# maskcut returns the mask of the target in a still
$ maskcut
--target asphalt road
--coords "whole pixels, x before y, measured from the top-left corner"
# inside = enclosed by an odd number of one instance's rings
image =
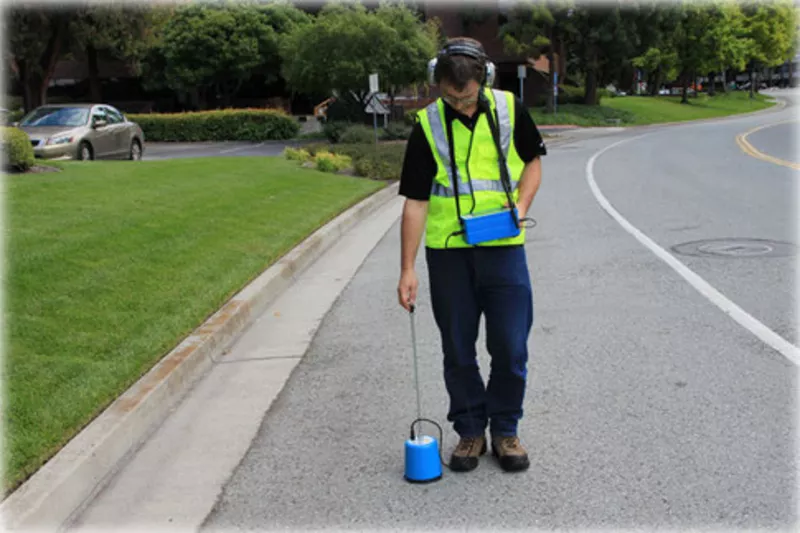
[[[716,122],[630,131],[553,147],[544,161],[544,181],[530,214],[539,222],[526,243],[534,289],[535,322],[531,340],[530,379],[520,434],[533,462],[528,473],[505,475],[488,455],[471,474],[445,473],[442,481],[421,487],[403,481],[403,444],[415,412],[409,318],[395,300],[399,254],[399,225],[395,225],[370,255],[325,318],[311,346],[265,418],[247,454],[231,476],[206,524],[208,530],[341,529],[620,529],[797,529],[796,364],[764,341],[768,336],[753,323],[796,345],[798,341],[794,265],[797,258],[796,170],[750,157],[737,146],[734,137],[756,127],[796,118],[792,109]],[[439,343],[429,303],[426,267],[421,253],[418,265],[421,284],[417,329],[424,414],[444,424],[447,405],[442,382]],[[797,161],[788,126],[774,126],[751,136],[754,147],[776,156]],[[637,231],[719,292],[705,296],[631,233]],[[752,318],[746,328],[718,307],[732,301]],[[457,438],[445,425],[444,452],[447,458]],[[634,228],[626,228],[601,205],[601,197]],[[490,362],[480,335],[479,358],[484,376]]]
[[[747,136],[747,141],[761,152],[788,162],[800,163],[800,158],[797,149],[797,121],[790,122],[778,123],[756,131]]]

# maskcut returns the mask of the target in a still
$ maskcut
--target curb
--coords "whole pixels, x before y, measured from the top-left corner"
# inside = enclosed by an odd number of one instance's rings
[[[295,277],[321,256],[351,228],[396,196],[400,183],[394,183],[373,194],[347,210],[309,236],[234,296],[164,357],[149,371],[119,397],[0,505],[5,531],[33,528],[52,531],[61,530],[105,486],[124,463],[147,439],[198,380],[216,363],[215,358],[281,294],[293,283]]]

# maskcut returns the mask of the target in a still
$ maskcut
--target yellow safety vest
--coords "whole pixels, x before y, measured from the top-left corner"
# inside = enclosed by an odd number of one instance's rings
[[[480,114],[472,132],[458,120],[452,122],[453,146],[455,154],[459,201],[462,215],[500,209],[507,203],[507,197],[500,178],[497,150],[485,112]],[[456,204],[450,159],[450,153],[445,120],[444,102],[440,98],[417,113],[419,120],[437,164],[430,197],[426,225],[426,246],[434,249],[472,247],[465,240],[463,234],[451,236],[461,230]],[[513,144],[514,118],[514,96],[510,92],[484,88],[485,93],[489,102],[499,134],[501,146],[505,155],[515,203],[518,202],[518,183],[525,165]],[[483,242],[479,246],[498,246],[522,244],[526,241],[524,226],[518,236]],[[476,204],[473,209],[473,191]]]

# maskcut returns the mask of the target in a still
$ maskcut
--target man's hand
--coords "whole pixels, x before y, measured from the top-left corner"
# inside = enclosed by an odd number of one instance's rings
[[[401,274],[398,286],[398,298],[400,305],[409,311],[416,301],[418,282],[414,266],[417,253],[425,227],[425,223],[429,202],[407,199],[404,205],[401,226]]]
[[[418,286],[418,280],[415,271],[412,269],[407,269],[402,271],[397,291],[399,304],[410,312],[412,305],[415,305],[416,301]]]

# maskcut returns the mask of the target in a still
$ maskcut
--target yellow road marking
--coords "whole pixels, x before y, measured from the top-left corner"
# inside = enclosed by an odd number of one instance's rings
[[[744,133],[740,134],[736,137],[736,143],[744,153],[758,159],[797,170],[800,170],[800,164],[780,159],[761,152],[751,145],[747,140],[748,136],[756,132],[766,128],[793,122],[796,120],[790,120],[781,122],[759,126]]]

